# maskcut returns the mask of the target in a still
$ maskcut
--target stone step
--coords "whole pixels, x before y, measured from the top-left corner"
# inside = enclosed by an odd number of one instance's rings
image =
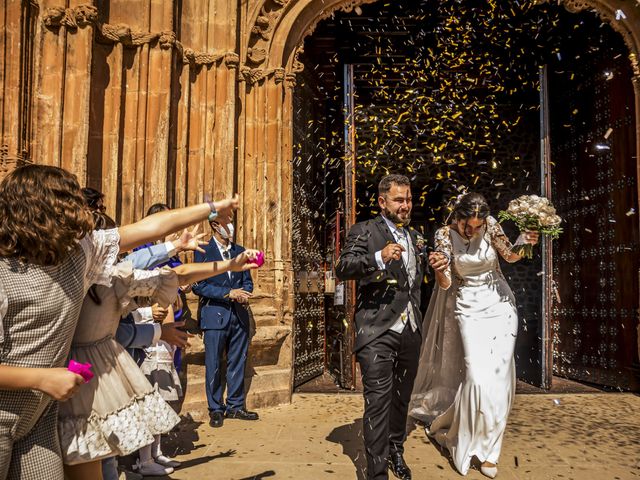
[[[255,367],[274,365],[281,363],[281,356],[283,353],[283,345],[290,336],[291,332],[290,327],[274,326],[257,328],[254,335],[251,340],[251,344],[249,348],[249,363]],[[203,340],[198,334],[190,339],[190,346],[187,352],[184,356],[184,362],[204,365],[204,345]]]
[[[272,326],[280,326],[281,322],[276,309],[272,304],[259,304],[253,305],[252,303],[251,308],[251,312],[256,328]]]
[[[292,330],[288,327],[278,326],[271,326],[257,328],[255,334],[251,340],[251,344],[249,350],[249,364],[254,367],[259,367],[282,364],[283,362],[281,357],[287,349],[283,349],[283,345],[290,335]]]
[[[257,367],[253,369],[253,375],[245,380],[245,386],[247,390],[247,408],[252,409],[278,405],[290,402],[291,370],[287,368],[271,367]],[[202,372],[199,378],[191,378],[187,384],[184,401],[180,413],[190,412],[192,416],[204,418],[208,412],[205,388],[204,370],[198,370]],[[188,372],[188,378],[192,374]]]

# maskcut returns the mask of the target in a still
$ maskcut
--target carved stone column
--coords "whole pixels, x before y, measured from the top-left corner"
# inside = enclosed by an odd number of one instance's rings
[[[291,194],[291,95],[284,69],[252,69],[245,66],[240,73],[241,114],[239,128],[239,140],[238,185],[242,198],[243,209],[239,214],[239,242],[266,250],[267,261],[264,267],[253,274],[255,287],[252,308],[256,329],[250,349],[251,365],[256,374],[252,380],[248,401],[252,406],[289,402],[291,393],[292,351],[291,346],[292,312],[289,294],[291,278],[290,227]]]
[[[27,1],[4,3],[2,22],[0,25],[0,62],[3,66],[3,73],[0,77],[0,85],[3,93],[0,97],[0,180],[9,172],[26,161],[30,161],[31,121],[31,95],[33,80],[34,29],[38,13],[37,3]]]

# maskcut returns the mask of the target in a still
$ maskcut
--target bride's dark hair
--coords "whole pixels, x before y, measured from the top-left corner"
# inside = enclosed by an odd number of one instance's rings
[[[484,196],[478,193],[470,192],[463,195],[455,205],[452,212],[453,221],[464,220],[468,220],[472,218],[477,218],[484,221],[490,214],[490,208]]]
[[[463,231],[458,233],[467,237],[466,231],[467,223],[472,218],[483,220],[486,227],[486,220],[490,214],[490,208],[484,196],[478,193],[469,192],[463,195],[454,206],[452,213],[453,221],[463,221],[465,224]]]

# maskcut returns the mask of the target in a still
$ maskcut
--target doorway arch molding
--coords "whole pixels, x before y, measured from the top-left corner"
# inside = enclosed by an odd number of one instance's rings
[[[338,11],[350,12],[362,5],[374,3],[379,0],[262,0],[255,5],[250,15],[246,36],[240,54],[244,61],[244,78],[250,82],[260,81],[266,76],[275,75],[283,68],[287,74],[298,73],[303,68],[298,58],[302,50],[305,38],[313,33],[318,24]],[[635,77],[640,76],[640,4],[621,0],[558,0],[558,3],[571,12],[593,11],[623,37],[630,53],[630,59]],[[538,0],[537,4],[549,3],[553,0]]]

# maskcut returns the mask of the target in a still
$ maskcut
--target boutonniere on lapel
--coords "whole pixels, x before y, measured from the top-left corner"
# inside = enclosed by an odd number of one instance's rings
[[[419,255],[423,253],[425,249],[426,245],[426,242],[424,236],[413,228],[411,228],[411,230],[415,235],[415,246]]]

